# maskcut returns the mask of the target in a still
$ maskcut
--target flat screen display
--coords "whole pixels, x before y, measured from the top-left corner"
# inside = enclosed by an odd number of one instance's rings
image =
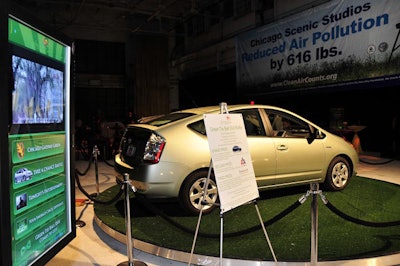
[[[69,85],[69,63],[66,56],[66,48],[60,43],[40,32],[33,29],[17,20],[9,19],[9,42],[8,47],[11,69],[9,76],[11,93],[10,94],[11,110],[9,119],[10,123],[10,134],[34,133],[45,132],[61,131],[65,130],[66,100],[66,89]]]
[[[12,94],[12,124],[39,124],[62,123],[64,118],[63,98],[64,82],[64,73],[61,71],[16,55],[12,55],[12,64],[14,83]]]

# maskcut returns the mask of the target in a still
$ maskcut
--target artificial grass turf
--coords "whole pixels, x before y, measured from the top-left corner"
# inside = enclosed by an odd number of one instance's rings
[[[392,254],[400,252],[400,226],[393,226],[375,227],[362,225],[348,221],[337,215],[325,206],[318,195],[318,261],[324,261],[373,257]],[[151,204],[174,222],[179,224],[182,228],[176,226],[158,214],[148,209],[141,199],[135,197],[132,192],[130,204],[131,211],[132,237],[162,247],[190,253],[193,242],[198,216],[185,215],[176,202],[155,202]],[[400,221],[400,186],[381,181],[359,177],[353,177],[346,189],[340,192],[321,192],[334,207],[347,215],[361,220],[377,223]],[[254,204],[247,204],[234,209],[223,214],[223,256],[227,258],[235,258],[249,260],[274,260],[261,226]],[[266,226],[267,233],[278,261],[310,261],[311,229],[311,207],[312,197],[310,196],[304,203],[279,220]],[[260,192],[260,197],[256,202],[264,221],[268,221],[296,202],[303,195],[309,190],[308,186],[282,189]],[[218,208],[211,213],[202,216],[194,253],[218,257],[220,245],[220,212]],[[124,202],[123,195],[120,199],[110,204],[95,203],[94,208],[96,216],[104,223],[115,230],[125,234]],[[95,200],[106,202],[114,197],[121,187],[117,185],[101,193]]]

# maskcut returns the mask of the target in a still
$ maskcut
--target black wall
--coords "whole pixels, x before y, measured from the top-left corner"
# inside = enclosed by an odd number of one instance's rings
[[[236,92],[236,76],[235,69],[200,75],[186,79],[180,83],[180,109],[209,105],[218,105],[221,101],[229,104],[242,103],[249,103],[252,99],[257,103],[275,105],[294,111],[324,128],[328,129],[332,118],[331,111],[334,107],[343,109],[343,121],[347,121],[349,125],[363,125],[368,126],[359,133],[363,151],[370,152],[378,152],[387,157],[400,156],[399,150],[394,148],[395,143],[399,142],[400,134],[399,129],[400,125],[400,97],[398,93],[399,87],[393,86],[369,88],[346,88],[318,89],[288,93],[275,94],[253,97],[239,97]]]

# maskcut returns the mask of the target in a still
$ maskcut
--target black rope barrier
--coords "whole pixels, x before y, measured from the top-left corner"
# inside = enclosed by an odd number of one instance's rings
[[[395,160],[393,159],[389,159],[385,161],[379,162],[373,162],[364,160],[360,158],[359,161],[366,164],[375,165],[380,165],[387,164],[393,161]]]
[[[110,204],[114,202],[120,198],[123,192],[122,185],[118,193],[111,199],[107,201],[102,201],[98,200],[90,195],[89,193],[85,191],[80,182],[78,172],[77,174],[77,169],[75,172],[75,179],[78,187],[82,193],[92,201],[96,203],[103,204]]]
[[[324,203],[332,212],[346,220],[355,223],[365,226],[374,227],[383,227],[398,226],[400,225],[400,221],[380,222],[374,222],[362,220],[351,216],[346,214],[338,209],[329,202],[325,197],[326,196],[321,195]],[[187,233],[194,234],[194,230],[190,228],[184,226],[177,222],[172,218],[167,215],[148,200],[142,196],[136,196],[136,198],[143,206],[154,214],[159,216],[174,226],[178,228]],[[271,225],[286,216],[293,211],[298,207],[303,204],[306,199],[308,195],[307,194],[277,215],[270,219],[264,222],[264,225],[267,226]],[[238,236],[256,231],[261,229],[261,225],[258,225],[242,230],[236,232],[224,233],[224,237],[233,237]],[[213,234],[209,233],[199,232],[199,236],[210,238],[216,238],[220,237],[220,234]]]
[[[328,207],[328,209],[340,217],[348,221],[365,226],[372,227],[385,227],[396,226],[400,225],[400,221],[380,222],[375,222],[367,221],[352,217],[346,214],[339,210],[334,206],[327,200],[323,199],[324,204]]]
[[[80,172],[76,167],[75,169],[76,173],[82,176],[86,175],[90,169],[92,162],[91,158],[88,163],[87,167],[84,172]]]
[[[76,220],[80,220],[83,216],[84,212],[87,208],[89,204],[92,204],[88,201],[85,202],[85,207],[83,209],[80,213],[80,214]]]
[[[119,191],[111,200],[107,201],[101,201],[95,198],[95,196],[85,191],[80,182],[79,176],[83,176],[87,174],[91,167],[93,160],[96,166],[96,178],[97,176],[97,167],[98,157],[99,153],[96,146],[95,147],[92,153],[92,158],[89,158],[87,167],[84,172],[79,171],[76,167],[75,170],[75,179],[79,190],[90,200],[85,202],[85,208],[81,211],[80,215],[76,220],[76,226],[78,227],[82,227],[86,225],[86,223],[85,222],[80,220],[83,215],[84,211],[87,209],[88,205],[92,203],[93,202],[101,204],[110,204],[118,200],[121,196],[123,192],[123,187],[122,185]],[[104,161],[107,163],[105,160]]]
[[[174,226],[178,228],[187,233],[193,234],[196,232],[192,229],[184,226],[173,219],[167,215],[161,210],[157,208],[148,200],[142,196],[136,196],[136,199],[145,207],[154,214],[158,215]],[[303,203],[299,200],[298,200],[280,213],[268,220],[264,222],[264,226],[268,226],[272,224],[281,219],[293,211]],[[224,233],[224,237],[234,237],[253,232],[261,229],[261,225],[258,225],[242,230],[236,232]],[[213,234],[209,233],[199,232],[198,235],[203,237],[210,238],[219,238],[221,234]]]
[[[111,167],[114,167],[114,164],[111,164],[111,163],[107,161],[106,156],[106,149],[104,145],[103,149],[103,153],[101,154],[99,153],[100,156],[105,164]],[[112,153],[111,158],[114,158],[115,155],[113,154]]]
[[[92,154],[92,158],[89,159],[88,162],[87,168],[82,172],[75,168],[75,177],[77,185],[80,190],[89,200],[102,204],[110,204],[118,199],[119,199],[123,192],[121,186],[121,189],[115,197],[109,201],[103,202],[95,199],[95,197],[85,191],[80,182],[79,176],[85,176],[88,172],[90,169],[93,162],[94,160],[95,164],[97,164],[100,153],[97,148],[97,145],[95,145]],[[114,166],[110,164],[103,158],[103,161],[108,165],[112,167],[114,167]]]

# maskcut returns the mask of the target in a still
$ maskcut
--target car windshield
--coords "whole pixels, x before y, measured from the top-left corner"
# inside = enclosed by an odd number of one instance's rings
[[[145,124],[147,124],[155,126],[160,126],[171,123],[172,122],[194,115],[195,114],[191,113],[175,112],[177,113],[172,113],[160,116],[145,122]]]

